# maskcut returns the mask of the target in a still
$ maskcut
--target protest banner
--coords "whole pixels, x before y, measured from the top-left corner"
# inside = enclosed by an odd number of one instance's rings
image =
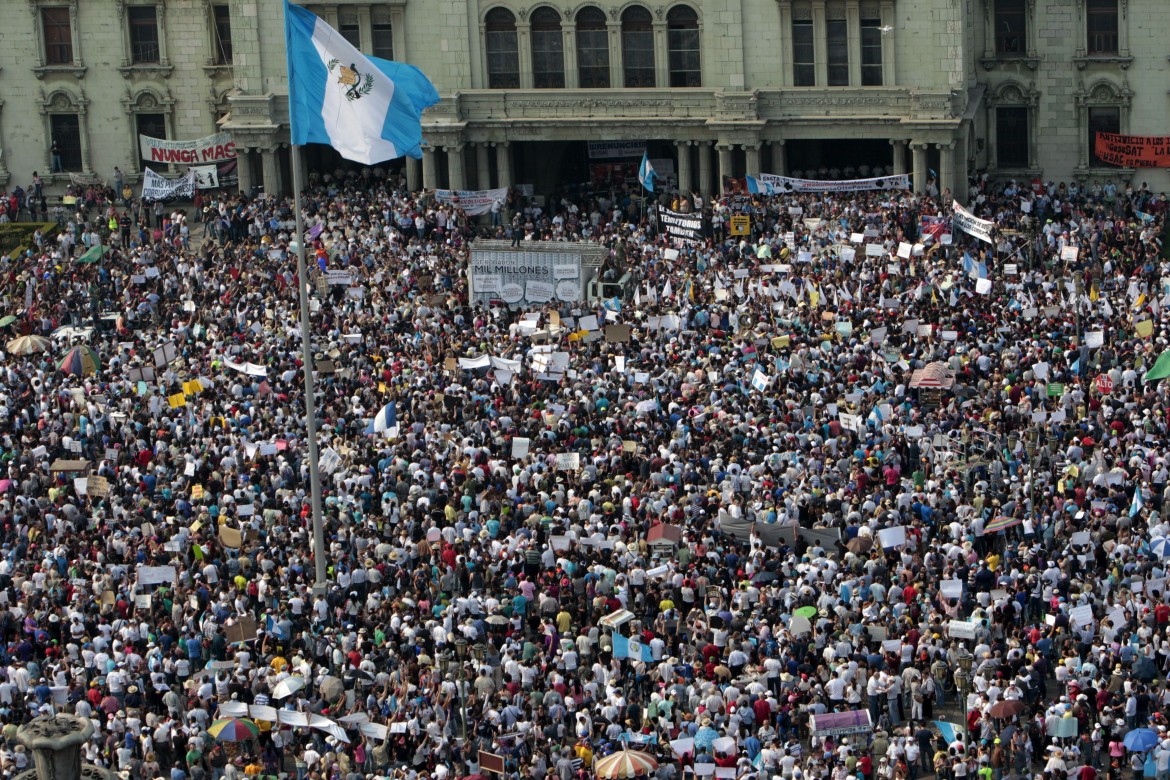
[[[1097,132],[1094,143],[1094,150],[1097,157],[1106,163],[1127,168],[1161,168],[1170,167],[1170,136],[1136,136]]]
[[[701,214],[682,213],[673,211],[659,206],[657,217],[659,230],[674,238],[691,241],[699,241],[703,239],[703,219]]]
[[[181,177],[176,179],[169,179],[158,174],[147,167],[144,172],[141,197],[145,201],[165,201],[177,198],[189,198],[193,196],[195,187],[195,171],[191,170]]]
[[[150,162],[167,163],[175,163],[191,165],[213,163],[236,159],[236,149],[230,133],[223,132],[192,140],[175,140],[161,139],[139,134],[140,151],[142,158]]]
[[[475,216],[488,213],[496,202],[503,203],[507,196],[507,188],[484,190],[435,190],[435,200],[440,203],[452,205],[462,209],[468,216]]]

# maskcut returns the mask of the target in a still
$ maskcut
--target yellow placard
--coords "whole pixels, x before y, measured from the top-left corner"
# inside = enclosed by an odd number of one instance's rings
[[[387,393],[387,387],[384,382],[378,382],[378,393]]]
[[[204,496],[204,489],[202,485],[194,485],[191,489],[191,496],[193,500],[201,500]]]
[[[747,215],[733,215],[730,219],[730,235],[735,236],[746,236],[750,234],[750,217]]]
[[[1152,336],[1154,325],[1152,320],[1148,319],[1136,323],[1135,330],[1138,336],[1142,338],[1148,338]]]
[[[183,392],[187,395],[194,395],[202,391],[201,383],[197,380],[183,382]]]
[[[170,408],[175,409],[186,405],[186,395],[183,393],[178,393],[168,397]]]
[[[787,335],[774,337],[771,341],[772,347],[778,349],[787,347],[790,345],[791,337]]]

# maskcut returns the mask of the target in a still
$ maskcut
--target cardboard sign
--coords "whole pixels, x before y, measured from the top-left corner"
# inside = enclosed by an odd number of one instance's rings
[[[219,540],[225,547],[233,549],[239,549],[242,545],[242,535],[240,531],[224,524],[219,527]]]
[[[948,633],[951,638],[960,639],[975,639],[976,629],[975,624],[967,621],[951,620],[947,626]]]
[[[572,452],[570,453],[558,453],[556,457],[556,470],[561,471],[577,471],[580,467],[580,453]]]
[[[246,617],[242,617],[235,623],[226,628],[226,635],[229,643],[240,643],[250,641],[256,639],[257,635],[258,626],[255,620]]]
[[[630,340],[630,326],[623,324],[607,324],[605,327],[605,340],[609,343],[628,343]]]
[[[108,481],[105,477],[97,476],[90,476],[86,478],[86,494],[91,497],[98,498],[102,498],[108,496],[110,487]]]

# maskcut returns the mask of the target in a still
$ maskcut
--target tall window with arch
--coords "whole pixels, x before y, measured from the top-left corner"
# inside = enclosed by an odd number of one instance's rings
[[[576,16],[576,49],[578,68],[578,83],[581,88],[610,88],[610,75],[609,36],[605,13],[597,7],[588,6],[579,10]]]
[[[622,15],[622,29],[621,33],[624,82],[625,88],[651,88],[656,87],[654,39],[652,16],[649,10],[640,6],[630,6]]]
[[[519,60],[515,16],[506,8],[494,8],[485,16],[485,47],[487,56],[488,86],[493,89],[517,89],[520,85]]]
[[[701,51],[698,15],[694,9],[686,5],[679,5],[670,9],[667,15],[670,87],[700,87],[702,82],[701,73]]]
[[[531,16],[531,42],[534,82],[535,88],[564,88],[565,84],[563,36],[560,13],[547,6],[543,6],[534,10]]]

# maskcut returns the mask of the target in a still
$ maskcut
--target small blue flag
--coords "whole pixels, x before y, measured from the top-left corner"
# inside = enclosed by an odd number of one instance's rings
[[[648,154],[644,151],[643,158],[639,167],[638,174],[638,179],[640,183],[648,192],[655,192],[655,182],[657,175],[648,158]]]

